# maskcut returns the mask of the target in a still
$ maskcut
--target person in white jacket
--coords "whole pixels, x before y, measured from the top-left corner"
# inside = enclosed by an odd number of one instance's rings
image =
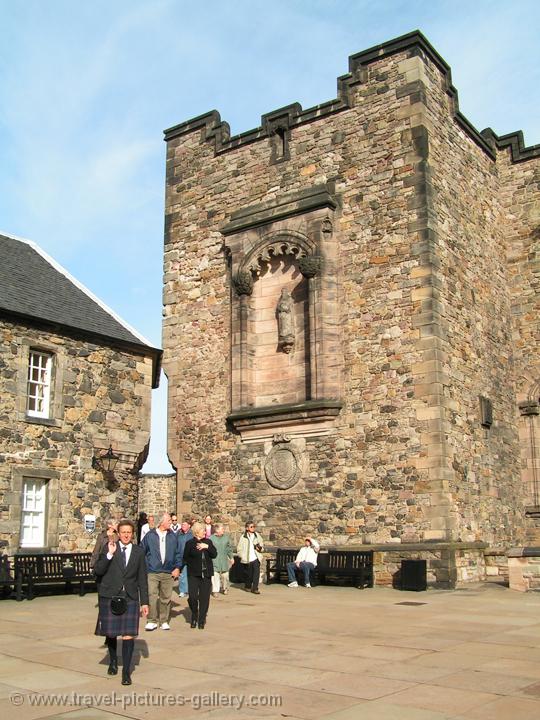
[[[296,569],[302,570],[304,574],[305,584],[305,588],[311,588],[310,579],[310,574],[317,564],[317,558],[320,548],[319,544],[314,538],[308,537],[305,540],[305,545],[300,549],[294,562],[287,563],[287,569],[289,582],[288,587],[294,588],[298,587],[298,583],[296,579]]]
[[[246,566],[245,583],[245,590],[256,594],[260,594],[259,586],[260,572],[260,568],[264,550],[262,536],[256,532],[256,525],[252,520],[245,523],[245,531],[241,536],[238,543],[237,552],[240,557],[241,564]]]

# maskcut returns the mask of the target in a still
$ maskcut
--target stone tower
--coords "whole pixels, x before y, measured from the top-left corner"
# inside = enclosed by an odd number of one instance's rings
[[[349,57],[349,72],[338,79],[338,98],[304,111],[298,103],[264,115],[260,128],[232,137],[216,110],[167,130],[167,179],[164,264],[163,364],[169,381],[169,455],[178,472],[179,511],[219,515],[235,532],[251,516],[273,544],[296,544],[309,532],[329,546],[370,546],[378,552],[377,582],[387,582],[400,557],[428,557],[431,579],[441,584],[482,577],[486,548],[505,548],[533,536],[540,503],[539,471],[538,250],[540,215],[540,146],[525,148],[521,132],[498,138],[490,129],[479,133],[460,112],[448,65],[421,34],[416,32]]]

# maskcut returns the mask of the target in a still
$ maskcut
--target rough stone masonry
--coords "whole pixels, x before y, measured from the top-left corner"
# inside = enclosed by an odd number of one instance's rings
[[[163,363],[169,381],[168,454],[176,469],[179,511],[218,516],[236,533],[250,517],[274,545],[297,545],[310,533],[327,545],[375,548],[377,582],[390,582],[401,558],[427,558],[430,580],[444,586],[485,576],[485,553],[536,540],[540,498],[538,459],[540,375],[537,348],[539,329],[540,146],[525,148],[521,132],[499,138],[491,129],[479,133],[460,112],[448,65],[418,31],[349,57],[349,72],[338,79],[338,98],[304,111],[298,103],[264,115],[260,128],[232,137],[216,110],[167,130],[167,185],[165,209]],[[293,299],[285,317],[280,314],[280,298]],[[287,342],[279,333],[285,320]]]

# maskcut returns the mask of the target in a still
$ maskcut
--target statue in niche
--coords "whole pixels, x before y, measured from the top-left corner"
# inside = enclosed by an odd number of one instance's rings
[[[293,311],[294,305],[292,297],[288,289],[283,288],[277,305],[276,312],[278,324],[278,347],[285,353],[290,353],[294,346],[295,336]]]

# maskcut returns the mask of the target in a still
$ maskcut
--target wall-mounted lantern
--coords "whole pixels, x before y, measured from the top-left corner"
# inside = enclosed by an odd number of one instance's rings
[[[114,471],[119,460],[119,456],[115,455],[111,445],[107,451],[107,452],[98,456],[94,455],[92,459],[92,467],[97,470],[101,471],[106,477],[111,477],[114,475]]]

